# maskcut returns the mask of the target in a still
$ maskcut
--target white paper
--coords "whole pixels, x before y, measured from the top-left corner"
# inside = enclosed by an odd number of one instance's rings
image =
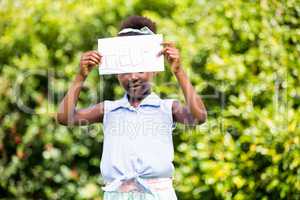
[[[164,71],[164,56],[162,55],[158,57],[157,55],[163,48],[161,44],[163,41],[162,35],[157,34],[155,35],[147,35],[127,36],[108,38],[98,39],[98,49],[99,53],[103,56],[101,63],[99,67],[99,74],[117,74],[124,73],[141,72]]]

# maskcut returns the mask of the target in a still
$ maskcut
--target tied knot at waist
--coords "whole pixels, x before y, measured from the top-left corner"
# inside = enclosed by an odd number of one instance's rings
[[[115,191],[118,192],[128,192],[133,191],[142,192],[146,192],[151,194],[154,195],[154,193],[158,191],[165,190],[173,188],[172,177],[164,178],[142,178],[137,174],[132,174],[132,175],[116,179],[112,182],[106,183],[105,187],[102,187],[103,190],[109,192]]]
[[[159,188],[172,188],[172,177],[165,176],[154,178],[146,178],[153,172],[150,166],[144,164],[143,160],[138,157],[132,156],[130,162],[131,160],[131,165],[133,169],[132,171],[128,171],[124,169],[119,166],[114,166],[115,171],[119,173],[112,182],[106,183],[104,187],[102,187],[103,190],[109,192],[126,192],[134,190],[142,192],[151,193],[149,194],[155,195],[156,189]]]

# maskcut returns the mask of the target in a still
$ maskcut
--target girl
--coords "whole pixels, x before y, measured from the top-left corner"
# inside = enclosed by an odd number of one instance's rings
[[[125,91],[123,98],[113,101],[105,101],[84,109],[76,109],[77,102],[82,86],[90,71],[101,63],[101,52],[91,51],[83,53],[80,62],[80,69],[66,95],[60,104],[57,119],[60,124],[67,125],[84,125],[98,122],[103,123],[104,131],[103,151],[100,168],[105,183],[105,187],[103,187],[105,200],[111,199],[116,200],[120,199],[173,200],[177,199],[172,183],[172,176],[174,169],[173,162],[173,151],[172,132],[174,123],[177,122],[185,124],[201,124],[205,122],[207,115],[205,107],[200,97],[196,92],[183,69],[181,65],[180,53],[173,43],[169,42],[162,42],[163,50],[158,52],[158,56],[164,55],[171,67],[171,71],[175,76],[185,97],[186,105],[181,105],[177,100],[167,99],[160,99],[151,89],[151,82],[156,73],[152,72],[126,73],[117,75],[118,80]],[[131,16],[122,23],[118,36],[124,36],[150,34],[156,33],[156,24],[147,18],[139,16]]]

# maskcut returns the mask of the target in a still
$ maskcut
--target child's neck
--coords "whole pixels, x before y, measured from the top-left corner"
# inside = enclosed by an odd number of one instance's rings
[[[136,108],[137,107],[138,107],[142,100],[146,98],[146,96],[148,96],[151,92],[151,90],[149,90],[145,92],[142,96],[136,97],[132,97],[127,94],[127,97],[129,101],[130,105],[131,105]]]

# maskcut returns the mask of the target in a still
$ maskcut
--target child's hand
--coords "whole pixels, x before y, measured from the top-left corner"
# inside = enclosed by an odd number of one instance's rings
[[[96,51],[87,51],[89,52],[84,52],[81,57],[80,62],[80,74],[84,76],[87,76],[93,68],[101,63],[101,60],[102,56]]]
[[[171,68],[172,72],[176,74],[178,71],[182,69],[181,66],[181,60],[179,50],[176,48],[174,43],[172,42],[163,42],[162,44],[164,47],[162,51],[158,54],[159,56],[163,54],[164,55],[165,55],[168,62],[171,66]]]

